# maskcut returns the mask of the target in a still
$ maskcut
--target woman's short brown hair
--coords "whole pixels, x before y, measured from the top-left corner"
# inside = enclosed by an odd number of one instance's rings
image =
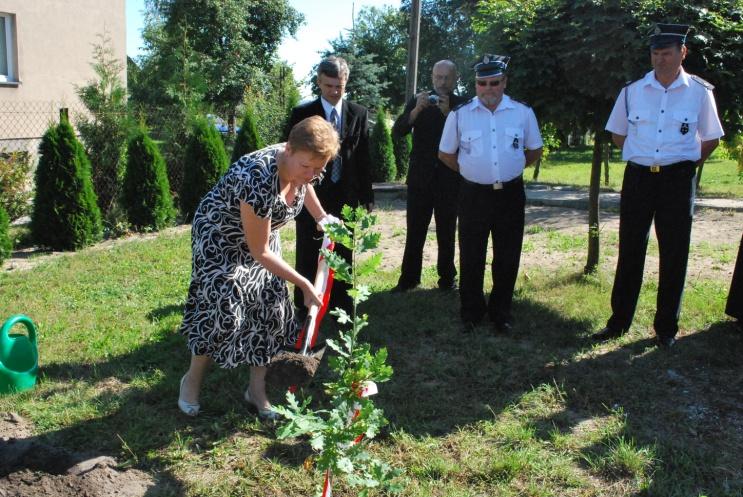
[[[297,123],[290,131],[287,141],[293,151],[301,150],[306,151],[321,157],[325,157],[328,161],[338,153],[340,146],[338,134],[333,126],[327,121],[319,116],[311,116]]]

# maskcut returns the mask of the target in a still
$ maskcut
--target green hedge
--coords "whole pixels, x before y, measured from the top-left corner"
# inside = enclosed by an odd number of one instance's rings
[[[130,139],[128,145],[128,158],[124,177],[122,197],[129,222],[136,230],[158,230],[171,225],[175,218],[175,211],[170,190],[165,162],[157,146],[147,133],[145,129],[140,127]]]
[[[196,118],[193,123],[193,129],[187,144],[186,151],[183,180],[180,193],[180,206],[182,214],[188,223],[192,220],[196,209],[203,196],[215,185],[217,181],[225,172],[228,166],[228,160],[221,137],[216,129],[210,124],[206,118]]]
[[[412,150],[412,137],[409,133],[403,136],[400,136],[393,134],[392,138],[396,167],[397,168],[396,175],[396,180],[402,180],[406,178],[409,166],[410,155]]]
[[[12,241],[9,235],[9,229],[10,223],[8,215],[2,206],[0,206],[0,266],[11,255],[13,246]]]
[[[251,106],[248,106],[245,113],[243,120],[234,145],[231,158],[229,163],[235,163],[241,156],[266,147],[259,134],[257,126],[254,112]]]
[[[388,118],[387,113],[381,108],[376,115],[377,119],[370,136],[370,153],[372,176],[372,182],[387,182],[396,179],[396,168],[391,135],[389,126],[387,122]]]
[[[93,243],[101,238],[102,232],[101,215],[91,181],[91,167],[82,145],[76,138],[74,130],[67,120],[63,119],[58,126],[51,126],[43,136],[39,149],[40,157],[35,176],[35,194],[31,224],[31,237],[36,244],[58,250],[74,250]]]

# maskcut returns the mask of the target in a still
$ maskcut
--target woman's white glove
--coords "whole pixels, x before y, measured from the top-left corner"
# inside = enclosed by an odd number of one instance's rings
[[[323,231],[325,230],[325,226],[329,224],[342,224],[342,221],[338,218],[330,214],[326,214],[323,218],[320,219],[317,223],[319,226]]]

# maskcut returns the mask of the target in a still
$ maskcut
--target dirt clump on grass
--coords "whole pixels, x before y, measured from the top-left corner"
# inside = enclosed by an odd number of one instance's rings
[[[116,460],[107,456],[97,456],[69,451],[64,448],[52,446],[32,435],[32,427],[26,420],[14,413],[0,413],[0,497],[138,497],[146,495],[156,484],[153,478],[145,472],[134,469],[119,470]]]
[[[277,391],[284,391],[293,386],[299,387],[307,385],[315,375],[319,366],[324,349],[322,351],[306,355],[294,352],[287,351],[283,351],[276,356],[272,361],[268,369],[266,376],[266,382],[273,389]]]

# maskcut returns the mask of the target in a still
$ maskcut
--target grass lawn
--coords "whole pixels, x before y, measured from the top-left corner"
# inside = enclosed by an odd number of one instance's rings
[[[542,163],[538,179],[540,183],[589,187],[592,151],[591,147],[581,147],[573,149],[553,151],[549,156],[548,161]],[[733,198],[743,198],[743,182],[738,175],[736,162],[732,160],[719,158],[718,154],[714,154],[704,165],[700,188],[698,192],[699,196]],[[622,178],[625,165],[621,160],[621,153],[614,149],[609,164],[609,184],[605,184],[604,172],[602,169],[601,186],[617,191],[621,189]],[[525,178],[529,181],[533,181],[534,167],[525,170]]]
[[[397,271],[382,272],[369,281],[374,293],[364,309],[371,318],[365,335],[374,348],[387,346],[395,373],[391,381],[380,386],[377,402],[390,420],[389,432],[372,444],[375,454],[403,471],[404,496],[740,496],[743,491],[743,375],[741,371],[743,339],[722,316],[728,282],[711,273],[687,282],[679,343],[669,352],[658,350],[650,340],[656,285],[650,280],[644,287],[632,332],[606,345],[593,345],[586,337],[605,322],[609,307],[611,269],[603,265],[596,275],[585,277],[569,267],[536,268],[520,275],[515,303],[516,327],[513,336],[495,336],[484,324],[473,337],[460,335],[456,294],[438,292],[434,268],[425,269],[423,287],[403,295],[386,292],[396,283]],[[149,495],[232,496],[312,496],[322,476],[302,467],[311,450],[305,441],[276,442],[271,430],[250,414],[241,398],[247,382],[247,369],[211,370],[202,393],[202,413],[196,418],[185,418],[177,409],[178,382],[189,362],[184,340],[177,333],[190,273],[189,232],[171,229],[158,237],[87,250],[47,261],[33,269],[0,274],[0,317],[22,312],[34,318],[39,328],[41,379],[35,390],[0,397],[0,412],[13,411],[34,423],[35,437],[43,443],[117,457],[119,461],[157,475],[161,485]],[[584,251],[581,246],[541,230],[529,230],[525,239],[528,250]],[[320,383],[328,371],[324,365],[310,391],[322,403]],[[354,493],[340,483],[333,489],[333,496],[350,496]],[[291,247],[292,231],[283,231],[285,249]]]

